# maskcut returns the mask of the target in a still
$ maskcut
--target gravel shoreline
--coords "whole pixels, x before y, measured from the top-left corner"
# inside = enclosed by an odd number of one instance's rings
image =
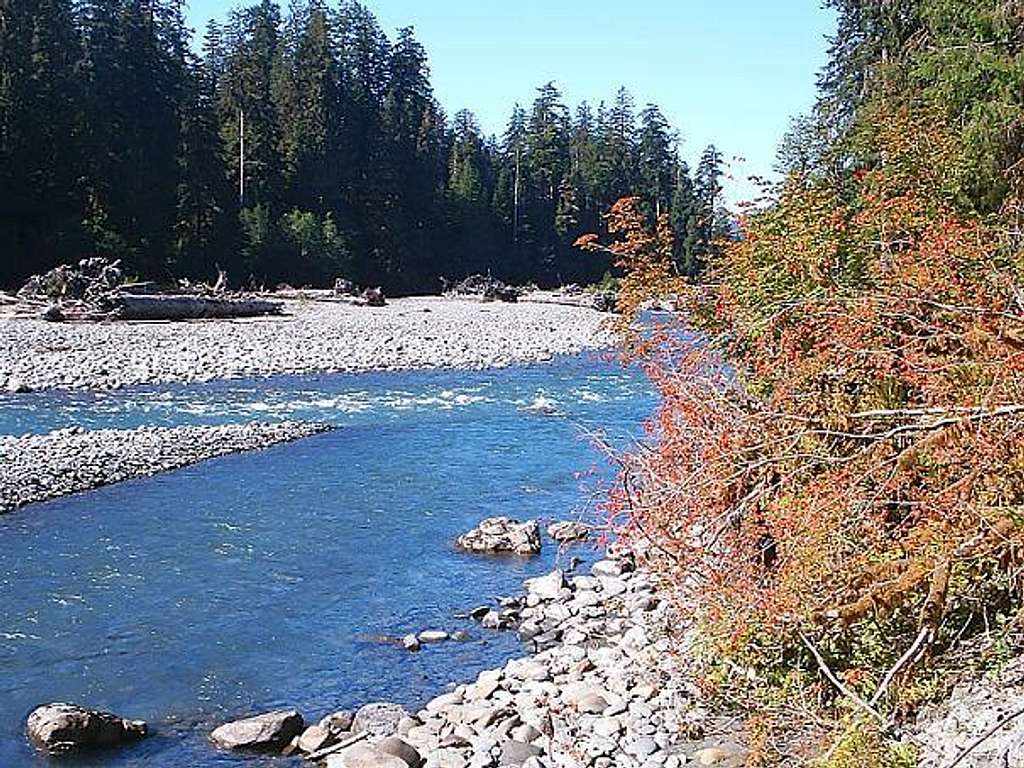
[[[216,426],[146,427],[128,430],[111,429],[88,431],[77,428],[64,429],[41,435],[0,437],[0,514],[28,505],[138,477],[152,475],[231,453],[264,449],[278,443],[293,441],[329,430],[326,425],[298,422],[237,424]]]
[[[737,739],[736,724],[713,718],[699,703],[698,695],[678,675],[672,633],[677,617],[649,574],[634,569],[629,558],[599,560],[588,575],[571,575],[559,570],[527,582],[524,596],[502,600],[506,612],[511,611],[521,639],[535,651],[439,696],[399,726],[398,734],[418,750],[428,768],[486,768],[516,764],[529,768],[678,768],[692,764],[737,768],[744,764],[748,752]],[[346,768],[345,757],[339,757],[327,768]]]
[[[0,353],[0,390],[12,392],[49,389],[112,389],[132,385],[304,373],[403,370],[444,367],[474,369],[501,367],[516,362],[544,362],[555,356],[608,347],[613,342],[605,322],[608,316],[588,308],[536,303],[488,303],[437,297],[395,299],[383,308],[357,307],[342,303],[287,300],[285,317],[183,322],[69,324],[0,316],[0,331],[5,341]]]
[[[630,557],[595,562],[587,576],[558,571],[525,582],[525,594],[500,599],[497,606],[482,606],[471,612],[487,631],[515,627],[524,644],[524,654],[434,698],[415,714],[387,701],[367,703],[358,710],[327,713],[318,721],[306,720],[298,710],[280,710],[221,725],[210,738],[221,749],[262,749],[300,756],[327,768],[462,768],[681,768],[690,765],[742,768],[748,752],[738,738],[738,722],[714,716],[700,705],[698,694],[676,675],[677,660],[672,652],[675,614],[649,574],[633,568]],[[455,636],[440,631],[419,633],[425,646]],[[261,743],[253,743],[252,733],[258,733]]]

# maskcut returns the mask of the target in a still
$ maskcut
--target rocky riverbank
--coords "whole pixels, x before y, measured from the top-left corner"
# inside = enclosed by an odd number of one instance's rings
[[[660,597],[650,575],[633,569],[629,558],[598,561],[587,575],[571,575],[559,570],[526,582],[525,594],[501,599],[495,607],[482,606],[470,613],[488,626],[486,618],[498,612],[518,633],[529,653],[440,694],[415,714],[381,701],[355,711],[332,713],[310,726],[293,710],[283,710],[222,725],[210,736],[215,747],[301,755],[326,768],[494,768],[501,766],[543,768],[676,768],[691,764],[739,768],[747,757],[744,749],[734,737],[737,724],[709,716],[675,671],[672,634],[676,619],[670,605]]]
[[[293,708],[273,711],[222,724],[209,733],[209,749],[248,754],[274,754],[306,759],[307,764],[329,768],[678,768],[689,766],[743,767],[747,759],[742,719],[709,711],[678,668],[680,617],[649,574],[634,568],[628,555],[595,562],[586,576],[557,570],[525,582],[525,592],[469,611],[485,628],[513,627],[527,653],[464,683],[451,686],[414,713],[390,702],[371,702],[353,711],[330,712],[312,721]],[[944,768],[969,751],[959,765],[975,768],[1018,765],[1023,754],[1018,715],[1023,706],[1020,660],[1000,672],[959,689],[941,711],[927,714],[910,735],[922,747],[921,768]],[[147,734],[146,723],[64,704],[52,704],[36,709],[27,722],[29,738],[40,750],[54,754],[126,745]],[[423,632],[423,643],[450,640],[447,632]],[[502,622],[487,623],[496,614]]]
[[[145,427],[129,430],[112,429],[88,431],[78,428],[64,429],[41,435],[0,437],[0,514],[22,506],[123,481],[131,478],[159,473],[230,453],[263,449],[275,444],[294,440],[329,430],[325,425],[294,422],[237,424],[216,426]]]
[[[525,597],[503,601],[504,610],[514,612],[520,637],[535,653],[508,662],[503,668],[482,673],[474,683],[459,686],[433,700],[399,728],[399,735],[420,752],[427,766],[442,768],[482,768],[505,765],[611,768],[678,768],[684,764],[742,766],[746,752],[730,737],[728,728],[719,734],[704,733],[710,722],[676,672],[671,634],[677,619],[647,574],[632,570],[628,559],[599,561],[588,575],[569,576],[559,570],[527,582]],[[336,762],[337,768],[350,768],[342,756]]]
[[[574,575],[558,570],[526,582],[524,595],[502,598],[493,606],[480,606],[469,613],[486,628],[515,628],[529,653],[442,693],[413,714],[394,704],[375,702],[353,712],[335,712],[308,727],[294,710],[275,712],[223,726],[211,737],[215,745],[302,755],[313,764],[333,768],[678,768],[685,766],[743,767],[748,759],[741,717],[709,710],[678,668],[680,617],[649,574],[633,569],[631,558],[625,556],[596,562],[588,575]],[[945,768],[958,759],[969,768],[1023,765],[1024,667],[1019,659],[996,674],[965,684],[937,711],[927,712],[908,734],[920,749],[921,768]],[[265,741],[253,745],[253,731]],[[281,739],[287,724],[292,726],[287,739]]]
[[[611,338],[605,327],[606,315],[588,308],[532,303],[484,303],[462,299],[429,297],[392,300],[386,307],[357,307],[341,302],[286,300],[284,317],[166,323],[49,323],[42,320],[0,316],[0,332],[6,341],[0,350],[0,391],[13,392],[44,389],[110,389],[131,385],[301,373],[420,369],[442,367],[477,369],[548,360],[553,356],[609,346]]]

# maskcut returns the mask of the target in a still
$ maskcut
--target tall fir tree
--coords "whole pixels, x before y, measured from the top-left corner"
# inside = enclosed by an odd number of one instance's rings
[[[649,103],[640,114],[640,125],[637,160],[638,182],[637,191],[647,204],[651,206],[656,216],[668,211],[671,204],[675,177],[676,165],[674,147],[675,138],[667,121],[657,106]]]
[[[679,195],[671,179],[671,132],[655,109],[643,111],[639,134],[631,97],[622,89],[609,109],[581,105],[571,114],[554,83],[543,85],[527,111],[517,106],[501,139],[485,137],[470,113],[460,111],[450,123],[432,94],[426,53],[409,28],[389,40],[370,11],[355,0],[291,0],[285,17],[274,0],[255,0],[207,28],[201,57],[194,53],[179,0],[0,0],[0,186],[0,233],[13,256],[0,262],[0,281],[11,284],[54,264],[96,254],[122,258],[131,272],[147,278],[214,278],[219,267],[228,270],[235,283],[329,283],[337,274],[399,292],[436,291],[438,277],[490,271],[508,280],[549,283],[598,278],[608,263],[580,256],[571,245],[579,233],[599,227],[605,210],[619,195],[642,194],[657,211]]]
[[[76,71],[81,48],[71,0],[1,0],[0,11],[0,189],[7,190],[0,211],[0,236],[9,255],[0,260],[0,284],[29,272],[44,269],[76,256],[87,241],[81,228],[82,192],[78,179],[84,170],[79,131],[83,93]]]

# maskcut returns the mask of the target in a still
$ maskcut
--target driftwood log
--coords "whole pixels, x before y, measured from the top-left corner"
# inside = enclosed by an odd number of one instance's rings
[[[122,294],[108,297],[108,302],[116,317],[123,320],[177,320],[250,317],[283,314],[283,302],[262,299],[246,298],[234,299],[206,296],[178,295],[144,295]]]
[[[519,302],[570,306],[593,309],[603,312],[615,312],[616,299],[615,294],[608,292],[571,294],[536,291],[524,294],[519,297]]]

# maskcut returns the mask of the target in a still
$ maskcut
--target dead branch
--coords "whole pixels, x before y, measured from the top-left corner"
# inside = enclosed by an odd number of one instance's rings
[[[875,718],[887,729],[892,725],[878,710],[855,693],[839,680],[831,670],[818,650],[806,635],[802,632],[798,632],[799,637],[814,657],[819,667],[828,680],[846,697],[861,709]]]
[[[900,658],[892,668],[886,674],[869,703],[872,706],[876,706],[883,696],[897,674],[913,659],[917,657],[918,652],[929,638],[931,632],[929,628],[925,628],[920,630],[917,637],[914,642],[910,647]]]

